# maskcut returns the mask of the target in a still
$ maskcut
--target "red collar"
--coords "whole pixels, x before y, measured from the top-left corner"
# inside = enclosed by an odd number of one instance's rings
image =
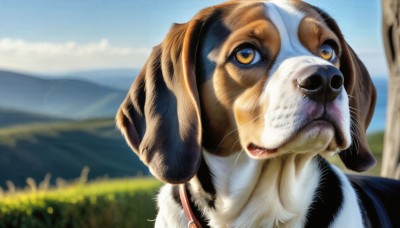
[[[181,202],[186,216],[189,222],[188,224],[188,228],[202,228],[202,227],[199,221],[194,214],[190,206],[189,199],[186,191],[185,184],[181,184],[179,187],[179,193]]]

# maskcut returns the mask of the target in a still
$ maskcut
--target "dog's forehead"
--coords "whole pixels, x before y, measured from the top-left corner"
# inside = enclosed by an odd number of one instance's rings
[[[289,51],[297,48],[299,41],[297,34],[298,34],[299,25],[305,16],[305,13],[301,11],[294,5],[286,1],[279,0],[277,1],[269,1],[264,3],[266,8],[266,15],[269,19],[275,26],[278,30],[280,37],[282,46],[281,51]]]
[[[273,25],[274,29],[267,30],[271,37],[271,33],[275,32],[280,41],[275,44],[279,44],[279,53],[275,59],[275,63],[270,72],[273,72],[282,61],[290,57],[301,56],[313,56],[309,49],[317,44],[322,29],[326,29],[326,26],[322,26],[323,22],[317,12],[309,5],[305,3],[291,0],[273,0],[269,1],[241,2],[235,7],[229,8],[228,12],[223,19],[224,23],[231,32],[231,36],[234,37],[241,32],[244,28],[248,28],[248,34],[255,34],[251,32],[260,28],[256,26],[249,26],[255,21],[262,21],[264,20]],[[257,39],[264,39],[260,35]],[[304,20],[313,18],[315,20]]]
[[[309,52],[307,50],[299,39],[299,29],[307,28],[307,26],[300,26],[305,24],[309,24],[308,28],[314,27],[314,31],[302,33],[308,39],[316,35],[320,35],[316,31],[323,27],[328,28],[325,26],[320,26],[324,24],[318,13],[309,5],[305,3],[292,0],[273,0],[269,1],[241,1],[233,7],[230,5],[221,5],[226,7],[223,11],[221,20],[220,20],[229,31],[231,36],[235,36],[239,31],[243,31],[243,28],[249,28],[248,34],[254,34],[251,32],[260,28],[256,26],[249,26],[253,22],[266,20],[276,28],[280,41],[282,54],[289,55],[294,53],[301,54],[305,54]],[[303,20],[306,18],[314,18],[314,20]]]
[[[301,3],[293,1],[285,0],[272,0],[270,1],[241,1],[233,6],[229,4],[221,4],[222,7],[225,8],[224,18],[222,20],[227,27],[233,30],[237,29],[244,26],[252,21],[264,18],[264,19],[268,19],[272,22],[278,27],[283,27],[290,26],[287,28],[295,28],[305,16],[311,12],[308,5]]]
[[[303,11],[299,10],[298,6],[290,3],[286,1],[281,1],[277,0],[279,1],[270,1],[264,2],[264,4],[266,9],[265,11],[267,16],[277,27],[284,28],[288,30],[296,30],[298,27],[301,21],[305,16],[305,14]]]
[[[264,3],[266,8],[266,14],[270,21],[275,25],[278,30],[281,42],[280,52],[275,61],[275,64],[270,68],[270,73],[274,73],[282,62],[286,61],[289,57],[304,56],[313,56],[313,54],[306,48],[305,44],[300,41],[299,36],[299,30],[301,27],[300,23],[304,23],[304,18],[311,15],[308,15],[303,11],[298,8],[299,6],[298,4],[294,4],[287,1],[277,0],[275,1],[269,1]],[[308,38],[314,35],[313,33],[308,34]]]

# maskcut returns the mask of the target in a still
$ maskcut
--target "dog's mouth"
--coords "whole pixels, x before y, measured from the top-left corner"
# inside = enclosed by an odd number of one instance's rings
[[[340,148],[344,146],[344,141],[345,139],[344,132],[343,132],[335,121],[332,121],[328,118],[320,118],[313,120],[309,125],[313,124],[311,123],[322,124],[320,123],[325,124],[323,123],[330,125],[330,126],[334,131],[334,136],[336,144]],[[304,128],[308,127],[307,126],[307,125],[303,127]]]
[[[323,141],[324,137],[322,136],[328,134],[325,132],[333,132],[333,137],[331,141],[333,141],[336,148],[332,148],[332,143],[331,143],[323,149],[327,151],[336,151],[339,147],[343,149],[344,145],[345,138],[344,134],[337,125],[333,122],[325,118],[318,118],[306,123],[292,134],[278,146],[271,148],[266,147],[258,145],[252,142],[248,144],[246,149],[251,156],[255,158],[269,158],[278,156],[282,149],[292,148],[294,144],[299,143],[295,141],[301,141],[302,144],[315,145],[319,141]],[[321,139],[318,138],[321,137]]]
[[[247,148],[247,149],[252,156],[257,157],[262,157],[274,154],[278,152],[278,148],[276,148],[270,149],[258,146],[252,143],[250,143]]]

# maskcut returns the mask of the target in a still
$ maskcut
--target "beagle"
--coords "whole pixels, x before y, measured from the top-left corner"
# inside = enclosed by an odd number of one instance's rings
[[[203,9],[187,23],[173,25],[163,42],[154,48],[147,62],[132,85],[116,116],[117,125],[131,148],[149,168],[153,175],[167,184],[160,190],[157,201],[159,211],[155,223],[156,227],[203,227],[400,227],[400,184],[396,181],[380,178],[347,176],[323,158],[338,154],[347,168],[356,171],[364,171],[376,163],[366,141],[366,130],[374,111],[376,92],[366,68],[345,40],[335,20],[318,8],[298,0],[242,1],[238,0]]]

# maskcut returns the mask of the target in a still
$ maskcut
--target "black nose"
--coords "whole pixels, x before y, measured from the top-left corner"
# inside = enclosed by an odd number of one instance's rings
[[[336,67],[330,66],[314,66],[312,67],[308,67],[305,71],[300,73],[301,77],[297,78],[297,84],[302,93],[311,99],[318,102],[324,103],[332,101],[338,96],[341,91],[343,87],[344,82],[344,78],[342,74]]]

